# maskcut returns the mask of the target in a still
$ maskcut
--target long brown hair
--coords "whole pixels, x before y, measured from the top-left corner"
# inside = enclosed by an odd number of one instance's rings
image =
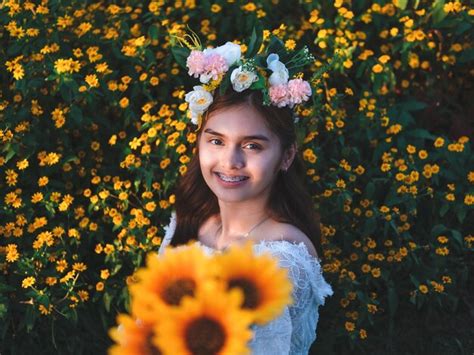
[[[321,257],[319,215],[314,211],[312,199],[304,183],[304,176],[305,172],[302,159],[298,153],[286,172],[280,171],[272,187],[268,204],[268,209],[272,218],[278,221],[294,225],[306,234],[312,242]],[[210,217],[220,212],[217,199],[206,183],[201,173],[198,150],[197,150],[189,163],[187,172],[182,176],[175,192],[176,198],[175,204],[177,221],[176,229],[171,242],[174,246],[186,243],[191,240],[197,240],[199,227]],[[257,110],[264,119],[269,129],[277,135],[280,141],[283,152],[296,142],[296,135],[292,113],[290,109],[263,105],[262,92],[249,90],[240,93],[230,90],[226,94],[215,96],[203,119],[202,127],[212,112],[222,109],[245,104],[249,105]]]

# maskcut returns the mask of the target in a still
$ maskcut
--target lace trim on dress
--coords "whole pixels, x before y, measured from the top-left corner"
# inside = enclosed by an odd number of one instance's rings
[[[163,253],[165,249],[170,243],[174,234],[176,227],[176,213],[177,212],[173,211],[170,218],[170,222],[168,226],[164,227],[165,231],[165,235],[160,246],[158,253],[161,254]]]

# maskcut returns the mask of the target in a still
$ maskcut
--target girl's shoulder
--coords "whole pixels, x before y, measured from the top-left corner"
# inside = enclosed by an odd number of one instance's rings
[[[298,244],[303,242],[307,248],[308,251],[313,257],[318,258],[318,256],[315,248],[308,236],[298,228],[292,224],[280,222],[272,220],[262,233],[260,238],[256,237],[256,241],[262,241],[266,240],[273,241],[283,240]]]

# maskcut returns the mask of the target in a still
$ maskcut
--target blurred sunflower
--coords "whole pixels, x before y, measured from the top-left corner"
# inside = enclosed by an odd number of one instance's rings
[[[203,251],[195,245],[188,245],[184,247],[167,249],[163,255],[151,254],[147,256],[147,267],[140,269],[137,273],[138,282],[130,286],[130,291],[132,298],[132,313],[141,319],[152,321],[149,317],[154,315],[156,311],[165,307],[175,307],[179,306],[181,301],[184,296],[193,296],[204,280],[213,277],[215,268],[211,259],[205,255]]]
[[[241,311],[239,306],[242,301],[242,293],[238,290],[224,291],[212,281],[208,281],[197,290],[195,298],[189,297],[184,297],[179,308],[169,308],[164,314],[156,328],[156,333],[152,340],[162,351],[164,355],[187,354],[249,354],[247,343],[253,335],[249,328],[252,319],[249,313]]]
[[[158,355],[163,353],[160,350],[151,340],[154,334],[154,324],[141,321],[124,314],[120,314],[117,318],[118,327],[112,328],[109,332],[110,337],[117,343],[109,349],[109,355],[127,355],[131,354],[152,355]]]
[[[263,324],[277,317],[283,310],[285,306],[292,303],[292,284],[288,277],[287,270],[279,267],[277,260],[269,254],[255,255],[252,248],[252,243],[248,243],[242,247],[232,247],[228,252],[216,256],[216,261],[219,266],[219,279],[223,284],[226,289],[239,288],[243,293],[244,297],[242,309],[251,313],[255,323]]]

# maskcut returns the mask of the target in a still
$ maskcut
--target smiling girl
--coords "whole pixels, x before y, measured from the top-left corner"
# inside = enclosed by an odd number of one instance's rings
[[[260,50],[262,38],[254,34],[246,49],[246,57],[242,57],[240,45],[229,42],[222,46],[203,49],[196,34],[173,37],[188,48],[189,52],[182,48],[175,53],[179,61],[179,53],[187,52],[185,60],[189,75],[198,78],[203,85],[195,86],[185,96],[191,121],[199,126],[196,150],[176,190],[175,212],[160,248],[161,254],[168,245],[176,246],[185,245],[193,241],[208,254],[219,253],[233,245],[250,242],[254,254],[269,253],[278,260],[280,267],[287,268],[293,287],[293,303],[286,307],[279,317],[264,325],[253,325],[253,337],[249,344],[253,354],[307,354],[316,337],[319,306],[324,304],[325,297],[332,294],[332,289],[322,276],[319,255],[321,255],[319,220],[313,208],[313,201],[304,184],[305,171],[297,146],[293,107],[311,99],[312,91],[309,82],[302,79],[301,68],[315,61],[306,47],[288,54],[279,38],[271,37],[267,51]],[[241,290],[259,298],[258,292],[247,285]]]
[[[316,336],[316,327],[318,319],[318,307],[324,303],[324,298],[332,293],[331,287],[324,281],[319,263],[320,237],[319,222],[310,196],[304,187],[302,161],[297,152],[295,128],[291,110],[263,104],[261,92],[248,90],[241,93],[229,90],[224,96],[217,95],[203,117],[202,125],[199,131],[196,151],[176,191],[176,219],[168,231],[171,243],[167,237],[163,242],[160,252],[169,244],[175,246],[186,244],[193,239],[209,253],[220,252],[232,245],[252,241],[256,253],[268,252],[277,257],[282,267],[287,267],[293,283],[293,294],[294,304],[286,308],[282,316],[264,326],[254,326],[254,337],[250,344],[253,354],[307,354]]]

